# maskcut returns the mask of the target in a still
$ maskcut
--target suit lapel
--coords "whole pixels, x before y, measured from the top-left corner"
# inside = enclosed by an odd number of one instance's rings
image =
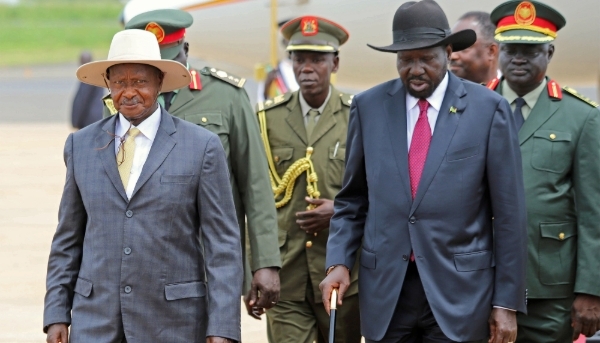
[[[334,96],[339,93],[332,87],[332,92],[330,98],[323,111],[319,119],[309,140],[309,146],[312,146],[323,136],[336,125],[335,114],[341,110],[341,102],[337,96]]]
[[[388,135],[400,176],[405,194],[410,200],[411,196],[408,163],[407,129],[406,98],[405,91],[401,81],[399,79],[393,82],[388,94],[391,96],[384,102],[385,117],[387,122]]]
[[[464,98],[466,95],[466,91],[461,81],[449,73],[449,83],[439,112],[424,168],[413,204],[411,210],[411,216],[417,208],[439,168],[445,156],[460,119],[461,114],[466,107],[466,102]],[[451,107],[456,107],[456,113],[450,112]]]
[[[191,90],[187,86],[181,89],[180,89],[176,96],[175,100],[169,108],[169,112],[173,112],[185,105],[187,103],[194,99],[194,95],[193,95]]]
[[[116,122],[120,116],[118,114],[111,117],[102,128],[102,131],[97,135],[96,139],[97,151],[104,167],[106,173],[108,177],[117,191],[127,203],[129,201],[119,174],[116,161],[115,144],[115,139],[114,135]]]
[[[559,101],[551,101],[546,91],[543,91],[530,114],[528,118],[524,123],[519,132],[519,141],[520,145],[524,144],[534,133],[538,129],[559,109]]]
[[[303,116],[301,112],[299,101],[298,97],[299,91],[293,93],[292,98],[288,102],[287,107],[289,111],[286,121],[288,124],[305,145],[309,145],[308,144],[307,134]]]
[[[143,167],[139,178],[132,193],[131,200],[135,196],[138,191],[150,178],[162,164],[176,144],[176,140],[171,135],[176,132],[172,117],[162,108],[161,117],[161,122],[155,138],[153,142],[147,159]]]

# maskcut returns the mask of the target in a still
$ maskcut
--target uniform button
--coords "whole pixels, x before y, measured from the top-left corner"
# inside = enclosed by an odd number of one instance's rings
[[[131,253],[131,248],[127,247],[125,249],[124,247],[124,252],[127,256],[128,255]]]
[[[550,133],[550,139],[553,140],[557,137],[556,136],[553,132],[551,135]]]
[[[127,210],[125,214],[126,214],[126,217],[131,218],[133,215],[133,211],[129,210]]]
[[[406,255],[402,255],[402,259],[405,261],[409,260],[408,259],[408,256]]]
[[[279,156],[274,156],[274,160],[276,163],[279,162],[280,158]]]
[[[313,244],[312,241],[307,241],[306,244],[306,248],[311,248]]]
[[[416,218],[413,216],[411,216],[409,220],[410,223],[412,224],[416,223]]]
[[[205,117],[204,117],[200,120],[204,123],[208,122],[207,121],[207,118]]]
[[[565,234],[561,232],[559,235],[559,240],[564,240],[565,236]]]
[[[131,293],[132,289],[130,286],[125,286],[124,290],[126,294],[127,292],[127,294]]]

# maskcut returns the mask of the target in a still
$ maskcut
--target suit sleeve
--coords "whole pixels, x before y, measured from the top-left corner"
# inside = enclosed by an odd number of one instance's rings
[[[487,155],[487,176],[494,219],[494,246],[496,267],[495,268],[494,294],[492,300],[492,305],[515,310],[525,313],[527,246],[526,213],[521,153],[516,126],[509,104],[505,99],[501,99],[497,107],[491,124]]]
[[[344,265],[351,270],[355,263],[357,250],[359,249],[363,235],[365,222],[369,204],[368,197],[368,186],[366,177],[362,130],[359,112],[359,97],[355,97],[350,110],[346,148],[346,165],[342,188],[335,198],[334,203],[334,214],[331,220],[329,236],[327,245],[326,268],[335,265]]]
[[[64,159],[66,166],[66,179],[59,209],[59,222],[52,242],[48,265],[46,283],[46,293],[44,303],[44,315],[43,324],[45,333],[49,325],[56,323],[71,324],[71,309],[75,284],[79,273],[85,229],[87,221],[87,215],[74,175],[73,148],[73,133],[67,139],[64,150]]]
[[[234,177],[237,183],[247,219],[247,226],[251,257],[251,268],[253,272],[259,269],[269,267],[281,267],[278,239],[277,213],[275,207],[275,203],[269,178],[268,166],[264,149],[260,137],[260,133],[256,116],[251,106],[246,92],[241,88],[237,93],[237,101],[233,101],[234,112],[240,112],[233,116],[234,120],[231,130],[230,160]]]
[[[574,292],[600,296],[600,184],[597,180],[600,180],[600,112],[594,108],[589,112],[576,148],[574,159],[573,178],[575,193],[575,199],[577,207],[577,266]]]
[[[231,190],[225,154],[222,146],[217,136],[211,135],[205,150],[198,192],[198,211],[200,215],[200,227],[204,246],[208,296],[208,321],[207,336],[214,336],[227,338],[240,341],[240,294],[242,294],[242,265],[240,235]]]

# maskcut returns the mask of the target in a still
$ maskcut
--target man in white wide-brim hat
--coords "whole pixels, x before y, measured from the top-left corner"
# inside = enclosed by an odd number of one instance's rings
[[[173,117],[156,103],[159,93],[180,88],[190,83],[190,74],[181,63],[161,59],[156,36],[142,30],[125,30],[114,35],[107,60],[88,63],[78,68],[77,75],[82,82],[108,87],[119,114],[102,120],[70,135],[67,140],[64,152],[67,174],[59,212],[59,221],[49,256],[43,330],[48,333],[47,342],[213,342],[235,342],[240,340],[240,299],[242,280],[241,246],[225,155],[218,136],[189,122]]]

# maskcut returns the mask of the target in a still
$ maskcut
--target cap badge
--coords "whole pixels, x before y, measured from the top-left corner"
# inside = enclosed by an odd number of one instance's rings
[[[523,1],[516,7],[514,15],[515,20],[517,24],[526,26],[531,24],[535,21],[536,17],[536,11],[535,7],[532,3],[527,1]]]
[[[303,18],[300,24],[303,36],[312,36],[317,34],[318,32],[318,22],[316,18],[312,17],[307,17]]]
[[[154,22],[151,22],[146,25],[145,30],[150,32],[154,34],[156,37],[158,42],[160,43],[164,40],[165,36],[165,32],[164,30],[158,23]]]

